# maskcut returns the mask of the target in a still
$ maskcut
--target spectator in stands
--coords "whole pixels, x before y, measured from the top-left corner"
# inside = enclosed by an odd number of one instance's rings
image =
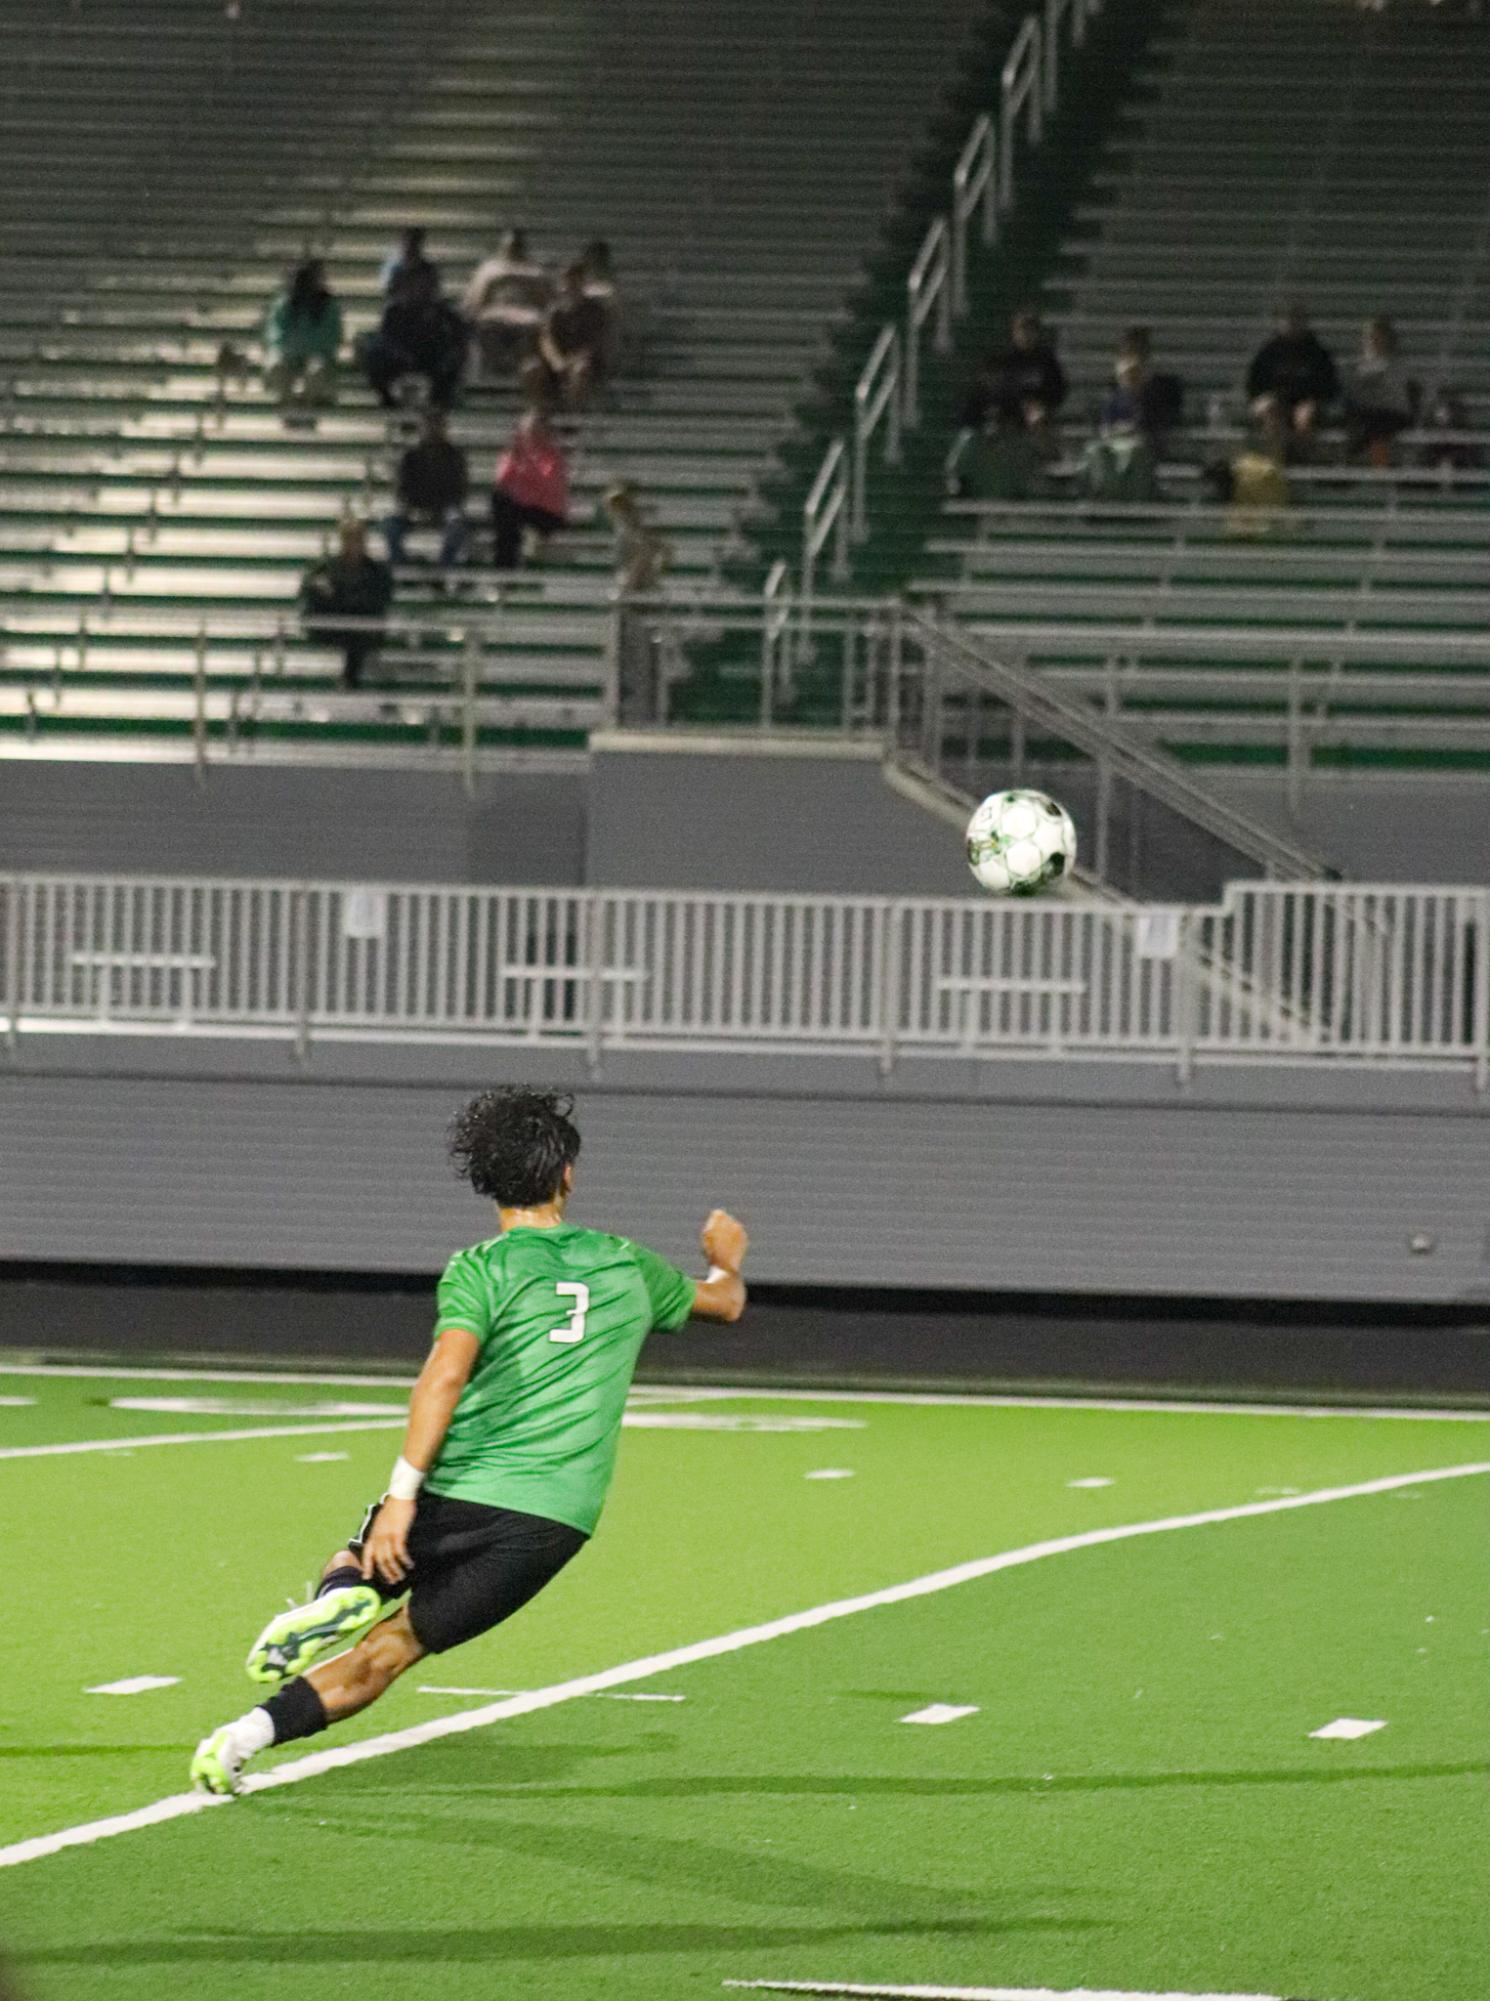
[[[613,305],[617,297],[617,284],[610,245],[605,239],[593,239],[585,247],[578,261],[584,272],[584,291],[586,296],[597,299],[607,307]]]
[[[585,298],[598,304],[605,314],[605,323],[602,350],[605,376],[611,375],[616,360],[620,314],[620,294],[609,243],[603,239],[593,239],[585,248],[578,260],[585,272],[583,288]]]
[[[384,296],[391,295],[410,279],[422,279],[433,284],[436,291],[441,287],[439,269],[426,254],[427,230],[420,226],[413,226],[404,231],[399,244],[383,263],[379,278],[379,287]]]
[[[328,404],[335,399],[337,363],[343,336],[342,308],[328,287],[323,264],[311,258],[295,268],[267,312],[263,330],[266,384],[282,403]]]
[[[540,547],[567,522],[569,503],[569,468],[563,445],[549,424],[547,408],[537,400],[524,411],[497,465],[491,501],[495,567],[504,570],[515,569],[521,561],[525,533],[530,533]]]
[[[441,410],[453,403],[465,364],[470,333],[455,307],[440,294],[434,265],[415,266],[395,282],[376,330],[361,337],[357,353],[368,380],[385,409],[396,407],[402,387],[424,382],[430,403]]]
[[[391,566],[369,554],[364,523],[350,516],[340,526],[338,550],[312,565],[303,578],[299,595],[306,635],[340,647],[343,653],[343,682],[348,689],[358,689],[366,662],[376,653],[382,637],[381,622],[394,595]]]
[[[657,662],[653,631],[645,612],[632,601],[659,590],[672,557],[669,545],[648,521],[635,488],[620,482],[606,491],[601,502],[615,532],[616,657],[618,714],[623,723],[648,723],[659,719]]]
[[[616,587],[624,595],[638,595],[657,590],[672,561],[672,548],[648,520],[636,488],[622,481],[607,489],[601,503],[615,533]]]
[[[538,357],[545,372],[544,390],[554,401],[572,407],[582,406],[594,386],[604,378],[609,317],[607,306],[587,291],[587,266],[578,261],[563,271],[556,300],[543,323],[538,339]]]
[[[1446,473],[1478,470],[1484,461],[1480,447],[1464,434],[1470,431],[1469,413],[1462,397],[1454,388],[1442,387],[1434,393],[1423,415],[1423,426],[1426,436],[1422,452],[1422,463],[1431,470]]]
[[[1048,454],[1053,419],[1065,400],[1068,385],[1053,342],[1032,306],[1015,313],[1008,342],[989,356],[963,402],[959,429],[947,462],[948,483],[954,491],[964,491],[979,481],[961,471],[964,456],[981,440],[972,458],[979,462],[988,497],[1017,498],[1030,491],[1038,462]]]
[[[1114,364],[1114,385],[1102,403],[1098,424],[1104,432],[1132,432],[1144,437],[1156,460],[1163,457],[1170,432],[1180,423],[1183,412],[1183,384],[1175,373],[1153,369],[1152,360],[1152,334],[1146,325],[1129,326],[1120,341]]]
[[[483,376],[497,377],[519,370],[532,354],[553,293],[549,274],[530,258],[525,230],[509,230],[495,254],[483,262],[473,274],[460,307],[474,339],[479,370]]]
[[[1274,335],[1255,353],[1246,375],[1246,391],[1255,417],[1261,420],[1269,406],[1277,409],[1282,418],[1292,454],[1312,441],[1326,412],[1339,395],[1339,375],[1333,357],[1309,325],[1306,309],[1296,302],[1286,307],[1280,315]]]
[[[435,524],[441,529],[439,560],[442,569],[449,569],[459,562],[468,537],[466,506],[469,489],[469,467],[466,453],[449,438],[444,413],[436,408],[426,413],[420,439],[403,453],[397,475],[397,506],[384,522],[384,535],[390,561],[396,567],[403,563],[408,532],[415,523]]]
[[[1407,377],[1401,365],[1398,338],[1392,320],[1379,315],[1366,322],[1360,355],[1350,371],[1345,390],[1345,415],[1349,456],[1363,458],[1380,468],[1391,464],[1393,440],[1414,421],[1420,397],[1419,385]]]

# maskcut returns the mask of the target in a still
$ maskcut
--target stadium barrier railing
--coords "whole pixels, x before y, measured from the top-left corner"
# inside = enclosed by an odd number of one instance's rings
[[[857,1056],[885,1071],[915,1060],[1106,1059],[1166,1063],[1184,1078],[1199,1064],[1251,1062],[1452,1069],[1490,1085],[1490,889],[1238,883],[1215,905],[1123,905],[1068,894],[1039,900],[945,899],[17,874],[0,879],[0,1028],[13,1052],[34,1034],[265,1038],[289,1042],[304,1056],[317,1041],[570,1048],[596,1067],[613,1051]]]
[[[969,250],[975,228],[985,250],[995,242],[998,214],[1013,206],[1021,123],[1025,150],[1038,146],[1058,100],[1062,34],[1071,50],[1080,49],[1104,0],[1045,0],[1044,11],[1031,12],[1018,29],[1000,72],[997,122],[989,113],[980,114],[968,134],[949,181],[947,210],[932,219],[907,277],[903,333],[896,350],[904,426],[919,425],[921,354],[928,324],[939,351],[950,348],[953,322],[966,312]],[[858,412],[877,393],[884,369],[887,337],[897,324],[891,321],[879,334],[856,389],[853,451],[845,437],[832,439],[804,510],[801,567],[802,595],[811,598],[816,563],[834,525],[822,517],[839,507],[839,466],[851,455],[855,495],[862,493],[868,459],[868,440],[860,448]],[[892,464],[899,449],[899,428],[886,427],[885,459]],[[852,511],[856,532],[863,534],[862,503],[856,499]],[[838,573],[846,573],[846,549]]]

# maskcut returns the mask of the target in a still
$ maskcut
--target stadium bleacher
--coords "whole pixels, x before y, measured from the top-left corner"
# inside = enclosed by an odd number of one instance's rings
[[[1482,58],[1484,26],[1411,5],[1379,12],[1261,0],[1202,0],[1160,44],[1044,298],[1074,388],[1042,502],[975,507],[951,498],[918,564],[913,587],[999,647],[1146,721],[1166,747],[1202,759],[1281,760],[1306,716],[1315,758],[1472,763],[1489,754],[1485,471],[1428,469],[1429,439],[1405,433],[1394,469],[1345,466],[1339,437],[1324,439],[1317,463],[1291,471],[1291,505],[1261,520],[1206,502],[1199,470],[1236,449],[1246,416],[1241,376],[1281,302],[1301,297],[1343,371],[1355,357],[1364,320],[1383,312],[1398,324],[1406,368],[1426,392],[1454,391],[1472,428],[1490,420],[1490,82]],[[1188,428],[1173,438],[1159,506],[1083,501],[1075,475],[1123,328],[1151,326],[1156,362],[1185,380]],[[1473,437],[1458,436],[1469,459],[1483,458]]]
[[[281,739],[415,740],[441,726],[472,624],[481,625],[482,738],[575,741],[600,710],[611,538],[592,518],[599,491],[618,475],[636,482],[673,547],[678,580],[707,581],[881,220],[973,7],[970,0],[938,0],[909,14],[889,0],[802,10],[782,2],[728,15],[652,0],[586,16],[490,12],[465,0],[357,15],[303,0],[248,0],[211,14],[184,0],[22,1],[0,25],[9,82],[0,115],[15,165],[0,234],[0,596],[0,740],[248,730]],[[334,654],[299,637],[294,590],[347,507],[378,513],[400,442],[349,365],[339,405],[308,433],[288,431],[257,378],[223,386],[215,363],[224,340],[246,349],[289,261],[323,254],[353,333],[373,320],[377,269],[401,227],[422,222],[451,287],[519,221],[549,263],[605,234],[618,259],[626,356],[613,399],[578,426],[575,523],[554,563],[501,593],[477,571],[455,605],[431,592],[428,572],[405,577],[396,610],[422,616],[418,632],[389,635],[387,687],[342,695]],[[488,393],[462,407],[454,430],[482,483],[512,423],[514,396]]]

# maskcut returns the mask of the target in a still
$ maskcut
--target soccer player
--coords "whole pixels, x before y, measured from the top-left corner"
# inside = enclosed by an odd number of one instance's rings
[[[327,1564],[315,1599],[272,1618],[248,1654],[249,1677],[282,1686],[260,1706],[211,1733],[197,1748],[190,1777],[209,1793],[237,1793],[244,1763],[267,1747],[313,1735],[365,1708],[426,1654],[444,1652],[500,1624],[543,1588],[584,1546],[597,1522],[612,1475],[626,1396],[643,1341],[652,1328],[677,1329],[690,1317],[733,1323],[745,1309],[746,1289],[739,1273],[749,1239],[738,1220],[716,1208],[702,1227],[708,1277],[692,1279],[641,1245],[565,1221],[580,1144],[567,1095],[503,1088],[476,1097],[454,1122],[450,1151],[460,1173],[496,1204],[501,1234],[452,1257],[439,1284],[434,1346],[412,1393],[407,1431],[384,1498],[370,1509],[359,1531]]]

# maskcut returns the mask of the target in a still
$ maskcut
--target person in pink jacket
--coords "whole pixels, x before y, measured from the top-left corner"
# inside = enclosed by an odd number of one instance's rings
[[[569,505],[569,466],[562,443],[549,424],[545,409],[535,403],[524,412],[497,464],[491,501],[495,568],[516,569],[521,561],[524,531],[532,531],[541,543],[567,523]]]

